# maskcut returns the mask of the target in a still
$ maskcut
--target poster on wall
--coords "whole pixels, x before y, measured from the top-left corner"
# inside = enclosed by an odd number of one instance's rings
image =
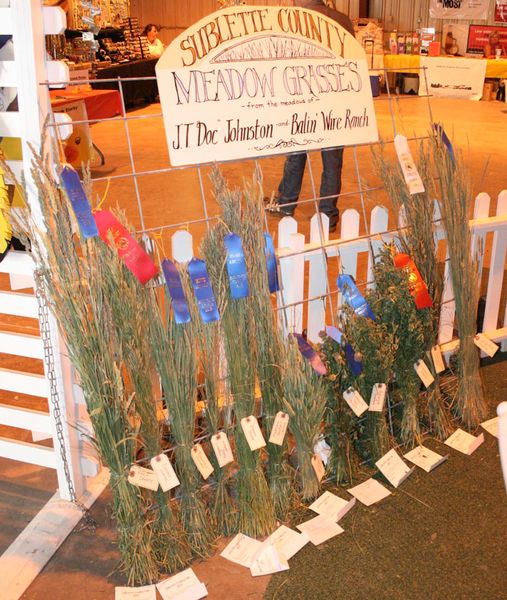
[[[446,23],[443,25],[442,42],[442,48],[446,55],[459,56],[465,56],[467,51],[467,47],[469,28],[468,24],[454,23]]]
[[[461,99],[478,100],[482,97],[487,61],[477,60],[473,58],[421,57],[421,68],[425,69],[426,77],[420,77],[419,95],[431,95],[437,97],[457,98]]]
[[[507,23],[507,0],[495,0],[495,22],[503,23]]]
[[[467,46],[467,53],[484,56],[484,47],[489,41],[490,34],[494,31],[499,34],[500,44],[507,47],[507,27],[503,26],[487,25],[470,25],[469,30]]]
[[[378,133],[365,51],[350,33],[321,13],[297,7],[269,7],[233,6],[205,17],[178,36],[163,53],[155,68],[171,164],[175,166],[269,155],[378,141]]]
[[[430,17],[436,19],[464,19],[487,20],[489,8],[490,0],[430,0]]]

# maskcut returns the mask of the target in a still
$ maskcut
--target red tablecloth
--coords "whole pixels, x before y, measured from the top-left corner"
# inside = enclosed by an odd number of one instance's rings
[[[92,121],[114,117],[122,112],[120,93],[116,90],[94,90],[84,91],[77,93],[71,93],[65,90],[50,90],[51,106],[56,109],[69,103],[81,100],[85,102],[88,118]]]

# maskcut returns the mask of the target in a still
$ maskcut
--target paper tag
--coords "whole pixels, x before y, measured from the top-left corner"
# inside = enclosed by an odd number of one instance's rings
[[[408,142],[406,137],[400,134],[397,134],[394,139],[394,144],[400,165],[408,188],[411,195],[418,193],[424,193],[425,189],[420,176],[418,172],[409,147]]]
[[[276,546],[268,539],[263,544],[263,548],[261,552],[257,554],[256,559],[250,568],[251,574],[253,576],[258,576],[267,575],[283,571],[288,570],[289,566],[286,558],[280,554]]]
[[[431,350],[431,355],[435,369],[437,374],[443,372],[446,368],[441,350],[439,345],[434,345]]]
[[[405,454],[404,458],[415,464],[427,472],[431,471],[448,459],[449,455],[443,456],[423,446],[418,446],[411,451]]]
[[[326,516],[335,522],[339,521],[342,518],[355,506],[356,501],[355,497],[348,501],[337,496],[327,491],[326,491],[308,507],[319,514]]]
[[[394,487],[397,487],[407,479],[415,469],[415,467],[409,468],[394,449],[392,449],[375,463],[379,470]]]
[[[344,530],[325,515],[320,515],[298,525],[297,528],[304,533],[306,533],[313,545],[318,545],[339,534],[343,533]]]
[[[372,390],[369,407],[369,411],[374,412],[381,412],[383,411],[386,394],[387,388],[386,384],[382,383],[377,383],[373,386]]]
[[[434,381],[434,377],[429,370],[425,362],[421,358],[414,364],[414,368],[416,372],[426,388],[430,387]]]
[[[470,455],[484,442],[484,434],[482,433],[476,437],[469,433],[461,429],[457,429],[444,443],[449,446],[465,454]]]
[[[128,480],[131,484],[148,489],[155,491],[158,489],[159,483],[157,476],[152,470],[140,466],[135,464],[130,467],[130,470],[128,476]]]
[[[343,393],[343,397],[351,409],[358,417],[362,415],[368,408],[368,404],[364,400],[360,393],[356,390],[350,387]]]
[[[498,438],[499,437],[498,428],[499,417],[498,416],[481,423],[482,427],[492,435]]]
[[[206,587],[204,583],[199,582],[177,594],[169,597],[170,600],[200,600],[208,596],[208,592]],[[163,600],[166,600],[165,596]]]
[[[210,476],[214,469],[212,465],[200,444],[195,444],[192,448],[191,455],[192,459],[200,473],[205,480]]]
[[[157,477],[159,483],[163,491],[166,492],[180,485],[180,482],[168,457],[164,454],[160,454],[149,461]]]
[[[315,472],[317,478],[319,482],[319,484],[325,474],[325,468],[323,462],[318,454],[314,454],[311,460],[312,466]]]
[[[211,443],[218,462],[220,467],[223,467],[230,463],[234,461],[234,457],[232,451],[228,437],[224,432],[219,432],[211,437]]]
[[[266,443],[259,425],[257,420],[253,415],[241,419],[241,426],[251,450],[254,451],[266,446]]]
[[[156,600],[156,589],[155,585],[146,585],[148,586],[136,587],[115,587],[115,600]]]
[[[164,580],[157,584],[156,587],[164,600],[199,600],[207,595],[207,591],[204,585],[199,580],[191,568],[188,568],[174,576]]]
[[[485,352],[489,357],[493,357],[497,351],[498,351],[499,347],[496,343],[489,339],[486,335],[482,333],[478,333],[474,338],[475,345]]]
[[[238,533],[220,554],[220,556],[247,568],[248,568],[252,565],[262,545],[260,541],[240,533]]]
[[[318,454],[325,466],[328,464],[331,453],[331,448],[326,442],[322,434],[313,449],[313,453]]]
[[[296,553],[310,541],[310,539],[306,533],[299,533],[282,524],[278,529],[270,535],[268,539],[276,546],[280,554],[281,554],[288,560],[293,557]]]
[[[269,442],[277,445],[282,446],[283,444],[289,421],[289,415],[286,413],[281,411],[277,413],[273,425],[269,439]]]
[[[391,495],[391,492],[376,480],[371,478],[361,484],[349,489],[348,492],[357,498],[363,505],[369,506],[380,501],[390,495]]]

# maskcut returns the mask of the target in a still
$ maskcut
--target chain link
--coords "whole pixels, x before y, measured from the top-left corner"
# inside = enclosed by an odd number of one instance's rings
[[[90,514],[89,511],[83,503],[79,501],[76,494],[67,456],[65,440],[55,367],[48,306],[44,290],[44,286],[40,272],[37,269],[34,273],[35,289],[35,295],[37,300],[40,329],[40,334],[43,344],[45,369],[50,391],[49,399],[51,404],[56,431],[56,435],[68,490],[71,501],[82,511],[84,523],[78,530],[88,529],[94,532],[96,528],[96,522]]]

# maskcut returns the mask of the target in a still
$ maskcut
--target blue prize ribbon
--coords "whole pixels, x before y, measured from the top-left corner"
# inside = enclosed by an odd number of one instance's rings
[[[449,153],[452,163],[455,164],[455,157],[453,147],[451,142],[444,130],[442,125],[434,123],[433,128],[438,137],[439,136],[446,147]]]
[[[361,374],[363,369],[362,362],[355,359],[355,351],[351,344],[347,343],[344,348],[345,352],[345,356],[349,367],[353,376],[356,377]]]
[[[232,299],[239,299],[249,296],[249,289],[246,263],[241,239],[237,234],[231,233],[224,236],[224,242],[227,252],[227,260],[226,264],[229,277],[230,291]]]
[[[268,282],[270,294],[279,291],[279,285],[277,267],[276,256],[275,252],[274,245],[272,238],[269,233],[264,233],[265,243],[265,251],[268,275]]]
[[[61,173],[61,178],[67,195],[71,204],[80,228],[81,233],[85,239],[95,237],[99,235],[98,229],[96,224],[87,198],[76,170],[67,165],[63,169]]]
[[[337,284],[343,296],[345,302],[352,307],[355,313],[359,316],[375,320],[375,316],[369,305],[358,289],[353,278],[349,275],[340,275],[337,279]]]
[[[327,326],[326,325],[325,330],[326,335],[338,343],[341,343],[342,338],[342,334],[336,327],[332,326]]]
[[[326,375],[327,371],[326,367],[317,351],[309,344],[301,334],[292,334],[297,341],[299,349],[301,353],[310,364],[315,371],[319,375]]]
[[[172,261],[167,258],[163,260],[161,265],[169,294],[172,300],[175,322],[179,324],[187,323],[191,321],[189,309],[177,267]]]
[[[217,321],[220,319],[215,297],[209,278],[205,262],[202,260],[193,258],[188,265],[188,270],[196,298],[202,321],[206,323]]]

